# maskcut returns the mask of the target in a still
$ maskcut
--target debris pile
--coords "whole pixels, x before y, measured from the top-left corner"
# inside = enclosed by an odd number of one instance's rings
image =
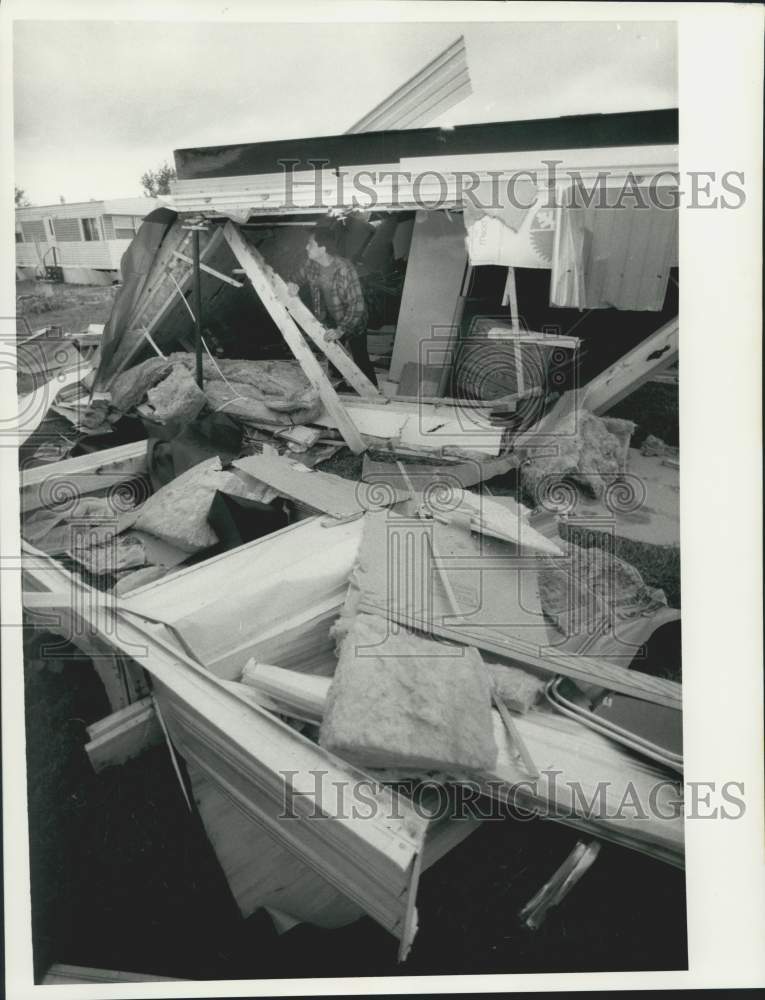
[[[561,434],[556,455],[533,458],[522,466],[522,485],[527,495],[546,506],[555,500],[555,492],[560,492],[561,484],[569,483],[596,498],[602,498],[610,484],[626,471],[630,438],[635,428],[634,422],[613,418],[602,418],[582,409],[574,411],[571,432]]]
[[[274,895],[263,888],[265,857],[278,858],[294,883],[326,895],[326,926],[338,926],[362,908],[409,945],[416,926],[414,907],[419,870],[474,830],[477,823],[418,817],[408,798],[401,823],[380,812],[364,820],[279,824],[276,810],[289,790],[304,803],[311,777],[373,782],[377,804],[391,805],[391,783],[426,777],[450,794],[466,786],[506,804],[522,786],[524,806],[571,822],[587,833],[675,863],[682,855],[682,821],[654,816],[644,825],[582,810],[571,788],[590,796],[605,780],[612,795],[676,780],[683,758],[675,740],[682,699],[679,684],[643,667],[654,635],[679,623],[679,613],[629,562],[603,547],[584,547],[558,529],[586,511],[589,525],[651,522],[653,496],[613,509],[614,498],[634,477],[633,422],[601,415],[625,389],[624,367],[612,366],[579,394],[546,392],[547,334],[528,337],[544,362],[531,380],[524,372],[517,327],[495,322],[487,331],[513,361],[511,377],[498,371],[487,401],[474,386],[469,404],[436,392],[447,383],[437,368],[405,360],[400,385],[416,387],[415,396],[382,392],[267,262],[245,232],[230,221],[205,231],[206,277],[238,296],[246,281],[295,358],[214,358],[196,321],[192,353],[186,313],[162,326],[177,292],[161,295],[166,275],[179,273],[189,235],[173,222],[157,255],[166,263],[133,287],[135,314],[96,365],[86,406],[69,406],[68,418],[81,438],[131,425],[141,438],[23,475],[23,536],[41,565],[27,570],[38,594],[70,592],[83,600],[99,653],[106,645],[127,661],[142,643],[149,651],[144,666],[158,684],[149,704],[145,677],[134,681],[129,703],[141,702],[141,712],[102,733],[119,733],[121,755],[147,733],[153,710],[174,756],[183,757],[205,823],[244,914]],[[665,445],[647,438],[640,459],[674,459]],[[300,919],[306,911],[305,892],[296,891],[281,919]],[[98,743],[98,767],[109,758],[106,734]],[[94,589],[113,592],[114,602],[92,599]]]

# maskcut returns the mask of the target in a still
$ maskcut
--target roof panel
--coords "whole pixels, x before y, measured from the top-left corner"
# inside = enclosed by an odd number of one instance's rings
[[[293,164],[296,170],[312,169],[317,160],[330,168],[375,163],[397,163],[403,158],[522,151],[676,144],[678,140],[678,110],[670,108],[651,111],[628,112],[464,125],[448,129],[436,128],[404,129],[221,146],[179,149],[173,152],[179,180],[284,173],[284,164]]]

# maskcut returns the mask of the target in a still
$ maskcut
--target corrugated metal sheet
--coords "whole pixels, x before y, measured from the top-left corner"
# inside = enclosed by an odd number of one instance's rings
[[[346,135],[397,128],[412,128],[425,123],[457,104],[472,92],[467,61],[464,38],[460,37],[404,84],[347,130]]]
[[[64,219],[60,218],[53,218],[53,224],[56,240],[64,242],[77,242],[82,240],[82,235],[78,219],[68,218]]]
[[[623,207],[606,207],[594,205],[588,208],[560,209],[557,225],[572,225],[583,232],[584,238],[581,264],[584,286],[583,308],[604,308],[611,307],[628,310],[661,310],[665,299],[670,269],[678,261],[678,210],[651,205],[637,208],[628,201]],[[553,288],[557,269],[568,264],[557,257],[553,262]],[[561,306],[578,304],[556,298],[553,304]]]

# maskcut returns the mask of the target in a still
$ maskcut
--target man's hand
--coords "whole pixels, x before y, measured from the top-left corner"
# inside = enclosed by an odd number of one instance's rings
[[[288,294],[293,297],[299,295],[299,287],[296,283],[292,282],[287,282],[287,288]]]
[[[331,343],[339,341],[343,335],[342,331],[335,329],[327,330],[326,329],[324,337],[325,341]]]

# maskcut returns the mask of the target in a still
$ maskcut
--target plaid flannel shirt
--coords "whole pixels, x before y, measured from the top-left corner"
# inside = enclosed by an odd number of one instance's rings
[[[322,288],[320,277],[324,269],[315,261],[308,259],[301,269],[297,277],[298,284],[308,284],[311,292],[313,312],[323,324],[329,318],[343,338],[360,336],[366,334],[368,319],[367,310],[362,288],[355,268],[351,262],[341,256],[332,259],[332,270],[327,287]]]

